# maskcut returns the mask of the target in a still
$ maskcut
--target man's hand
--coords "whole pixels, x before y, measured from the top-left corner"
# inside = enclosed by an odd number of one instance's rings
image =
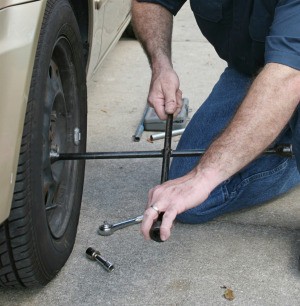
[[[169,238],[173,222],[177,215],[200,204],[206,200],[213,188],[210,184],[211,180],[203,174],[195,169],[186,175],[177,179],[168,181],[150,190],[148,196],[148,202],[141,227],[141,232],[146,239],[150,239],[149,231],[153,223],[158,218],[158,213],[149,206],[154,205],[160,212],[164,212],[162,223],[160,230],[160,236],[163,241]]]
[[[182,93],[179,88],[179,79],[172,67],[171,52],[171,43],[173,23],[173,16],[167,9],[160,5],[151,3],[141,3],[134,0],[132,3],[132,21],[134,30],[137,37],[147,55],[152,71],[152,78],[149,91],[148,102],[155,110],[160,119],[165,120],[168,114],[173,114],[175,118],[180,111],[182,106]]]
[[[275,140],[291,117],[300,100],[300,71],[283,65],[273,63],[266,65],[262,71],[254,81],[248,93],[228,127],[221,134],[210,146],[194,170],[182,177],[167,182],[150,190],[148,203],[141,229],[142,233],[146,239],[149,239],[149,231],[157,216],[157,212],[149,206],[153,205],[161,212],[165,212],[161,227],[161,236],[162,240],[168,239],[172,225],[176,215],[201,204],[209,195],[214,188],[247,165]]]
[[[159,118],[163,120],[167,120],[167,114],[173,114],[175,118],[181,110],[182,106],[182,93],[179,87],[179,80],[177,74],[171,67],[166,69],[159,69],[159,71],[153,71],[152,76],[149,93],[148,100],[149,104],[154,108]]]

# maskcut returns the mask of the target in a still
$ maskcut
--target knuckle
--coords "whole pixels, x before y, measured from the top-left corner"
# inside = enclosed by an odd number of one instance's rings
[[[165,212],[163,217],[165,220],[169,220],[173,218],[173,213],[168,210],[168,211]]]
[[[146,219],[150,218],[150,214],[151,216],[150,212],[149,207],[146,211],[145,209],[144,215],[144,219]]]
[[[151,219],[152,220],[151,210],[150,209],[152,208],[149,207],[145,210],[144,215],[144,220],[148,220]],[[145,222],[142,224],[145,225]]]
[[[159,194],[160,192],[161,187],[162,186],[158,185],[153,188],[152,189],[153,193],[155,194]]]
[[[149,101],[147,102],[151,105],[153,105],[155,101],[153,97],[151,96],[149,96],[147,101]]]
[[[148,195],[152,194],[154,192],[154,188],[151,188],[148,193]]]

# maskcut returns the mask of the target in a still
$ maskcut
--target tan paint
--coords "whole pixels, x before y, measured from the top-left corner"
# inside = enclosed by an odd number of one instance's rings
[[[46,1],[37,1],[21,5],[9,7],[0,11],[0,98],[0,167],[1,171],[0,180],[0,223],[4,221],[9,215],[16,174],[19,151],[21,140],[30,84],[34,61],[34,56],[37,44]]]
[[[0,10],[7,7],[16,5],[23,4],[29,2],[31,2],[31,0],[1,0],[0,3]]]

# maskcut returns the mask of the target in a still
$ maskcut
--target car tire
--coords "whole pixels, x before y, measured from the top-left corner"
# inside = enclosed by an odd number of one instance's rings
[[[132,39],[137,39],[137,38],[133,29],[132,23],[130,22],[125,30],[123,34],[123,38],[124,37]]]
[[[32,287],[43,286],[56,276],[67,260],[74,246],[80,210],[84,178],[85,161],[61,161],[53,162],[50,158],[50,151],[69,152],[85,152],[86,148],[87,102],[85,71],[82,46],[79,29],[72,8],[67,0],[49,0],[46,7],[37,49],[30,90],[23,133],[11,212],[9,218],[0,226],[0,286],[5,287]]]

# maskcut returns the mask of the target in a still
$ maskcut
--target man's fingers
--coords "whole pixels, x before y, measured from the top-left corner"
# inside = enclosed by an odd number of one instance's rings
[[[165,93],[165,112],[168,114],[174,114],[176,111],[178,106],[177,103],[177,94],[178,90],[174,87],[168,87]]]
[[[163,106],[159,106],[161,107],[155,107],[155,111],[157,115],[160,118],[158,119],[165,120],[167,119],[167,115],[165,109],[165,107]]]
[[[167,116],[165,110],[165,103],[163,98],[157,97],[153,94],[154,95],[149,95],[148,100],[149,105],[153,107],[154,108],[157,115],[161,120],[166,120],[167,118]]]
[[[156,211],[159,210],[159,209],[156,204],[151,204],[155,207],[153,208],[150,206],[145,210],[143,220],[141,226],[141,232],[146,240],[150,240],[150,235],[149,233],[151,228],[153,224],[157,219],[159,215],[160,211]],[[160,229],[160,236],[163,241],[167,240],[170,236],[172,226],[177,214],[176,209],[171,208],[164,213],[161,226]]]
[[[145,239],[149,240],[150,238],[149,232],[152,226],[154,221],[156,220],[158,216],[158,212],[152,208],[150,206],[149,208],[145,210],[143,220],[141,226],[141,232],[143,235]]]
[[[151,106],[153,106],[158,116],[162,120],[166,120],[168,114],[178,114],[178,109],[180,112],[181,106],[181,99],[182,94],[179,88],[179,80],[177,75],[173,69],[164,69],[158,73],[152,74],[152,78],[149,92],[148,101]]]
[[[160,229],[160,236],[161,240],[165,241],[166,240],[170,237],[171,231],[172,226],[177,214],[175,210],[171,210],[164,213],[162,223]]]
[[[176,93],[176,98],[177,108],[175,112],[174,113],[174,114],[175,119],[180,112],[182,108],[183,104],[182,95],[182,91],[179,89]]]
[[[171,98],[167,100],[166,98],[165,107],[164,109],[166,114],[173,114],[175,118],[178,114],[179,114],[182,108],[183,103],[182,98],[182,94],[181,90],[178,90],[176,93],[176,98],[174,99]]]
[[[154,188],[151,188],[148,193],[148,201],[146,207],[147,209],[150,205],[150,203],[152,203],[153,194],[154,192]]]
[[[168,114],[174,114],[177,109],[177,103],[175,97],[173,98],[166,98],[165,107],[165,113]]]

